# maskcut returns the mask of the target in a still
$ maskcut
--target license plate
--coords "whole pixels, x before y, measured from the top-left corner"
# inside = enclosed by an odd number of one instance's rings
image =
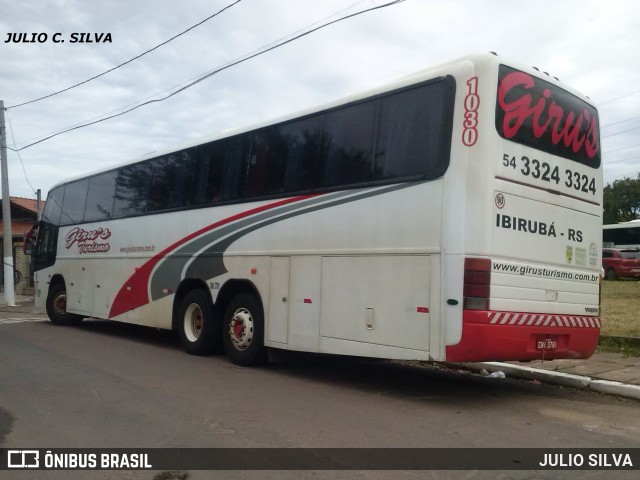
[[[538,336],[536,339],[536,349],[540,351],[554,351],[557,349],[558,343],[557,339],[555,337],[547,336]]]

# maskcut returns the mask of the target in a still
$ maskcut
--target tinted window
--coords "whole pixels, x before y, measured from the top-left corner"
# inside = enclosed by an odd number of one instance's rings
[[[172,182],[172,187],[169,194],[169,199],[168,208],[174,208],[191,205],[192,201],[193,189],[195,182],[197,156],[196,155],[196,149],[191,149],[183,151],[171,156],[170,164],[172,164],[172,172],[175,176]]]
[[[116,182],[116,191],[114,209],[114,217],[117,218],[134,215],[142,214],[146,212],[147,205],[152,175],[152,168],[150,162],[146,162],[124,167],[118,171]]]
[[[64,198],[62,206],[62,213],[60,221],[61,225],[64,225],[83,222],[84,217],[84,213],[89,183],[89,179],[86,179],[66,185]]]
[[[204,145],[197,148],[197,163],[195,168],[196,174],[191,203],[194,205],[204,205],[239,198],[239,191],[238,178],[242,169],[242,158],[244,150],[242,139],[237,138],[222,140]]]
[[[434,85],[414,89],[386,97],[381,100],[375,167],[375,179],[394,178],[428,173],[431,178],[444,174],[447,164],[443,159],[442,148],[448,143],[443,141],[447,116],[445,110],[446,101],[445,83],[441,82]]]
[[[43,214],[43,220],[54,225],[59,225],[61,215],[63,199],[64,199],[65,187],[61,186],[51,191],[48,196]]]
[[[45,268],[54,264],[56,257],[57,242],[59,227],[52,224],[43,219],[38,228],[38,232],[36,248],[35,262],[34,269],[39,270]]]
[[[640,226],[633,227],[623,227],[603,230],[603,242],[611,242],[615,245],[629,245],[640,244]]]
[[[169,199],[172,186],[172,181],[175,177],[175,165],[172,157],[162,157],[151,161],[150,165],[152,174],[152,180],[149,192],[149,197],[146,211],[150,212],[167,209],[169,204]]]
[[[326,185],[351,184],[365,182],[372,178],[372,151],[374,135],[375,102],[368,102],[328,113],[324,119],[324,133],[326,137],[325,149],[323,153],[326,159]]]
[[[290,191],[310,189],[319,187],[324,174],[324,163],[320,154],[322,150],[323,140],[320,117],[313,117],[288,123],[279,127],[280,134],[287,146],[287,157],[286,161],[287,169],[285,176],[287,187]]]
[[[147,211],[150,212],[183,207],[190,205],[194,182],[196,158],[193,149],[183,151],[153,160],[150,163],[153,177],[150,189]]]
[[[113,214],[113,210],[115,191],[117,172],[109,172],[90,178],[88,195],[84,218],[86,222],[112,219]]]
[[[274,126],[256,131],[249,135],[250,149],[246,159],[244,177],[244,188],[241,195],[248,198],[278,193],[284,191],[284,179],[286,162],[288,155],[288,146],[278,127]]]

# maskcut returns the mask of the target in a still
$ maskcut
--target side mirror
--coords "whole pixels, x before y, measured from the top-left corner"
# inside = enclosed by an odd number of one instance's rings
[[[36,223],[29,231],[25,236],[23,246],[23,253],[26,255],[32,255],[35,245],[38,228],[38,223]]]

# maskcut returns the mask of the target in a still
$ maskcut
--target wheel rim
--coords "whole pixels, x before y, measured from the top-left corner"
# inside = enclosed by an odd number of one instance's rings
[[[193,342],[197,341],[200,336],[201,335],[204,321],[202,311],[199,305],[195,303],[191,303],[185,311],[184,320],[184,331],[186,336],[189,341]]]
[[[63,317],[67,315],[66,308],[66,292],[62,292],[55,297],[53,303],[53,307],[55,312],[57,316]]]
[[[229,330],[229,335],[235,348],[240,351],[246,350],[250,345],[253,339],[254,329],[254,321],[250,311],[245,308],[239,308],[234,313],[231,319]]]

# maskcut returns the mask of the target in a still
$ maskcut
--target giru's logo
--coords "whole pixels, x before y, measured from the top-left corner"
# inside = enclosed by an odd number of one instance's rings
[[[65,248],[68,249],[77,244],[79,253],[104,253],[110,251],[110,244],[107,242],[100,242],[100,240],[106,240],[111,237],[111,231],[107,228],[99,228],[92,230],[85,230],[79,227],[75,227],[65,236]]]
[[[496,127],[500,135],[507,139],[511,139],[553,154],[569,158],[594,167],[600,164],[600,148],[597,110],[574,96],[550,83],[505,66],[501,66],[497,95],[496,116]]]

